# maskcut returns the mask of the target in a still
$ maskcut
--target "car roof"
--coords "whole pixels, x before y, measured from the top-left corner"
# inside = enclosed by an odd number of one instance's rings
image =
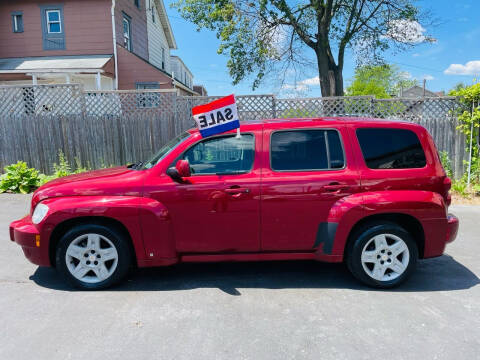
[[[422,126],[414,123],[401,120],[389,120],[376,118],[358,117],[320,117],[316,118],[295,118],[275,119],[249,120],[240,122],[242,131],[277,128],[288,129],[323,126],[338,126],[339,124],[346,125],[357,125],[372,127],[382,127],[423,128]],[[198,132],[197,128],[193,128],[188,131],[192,134]]]

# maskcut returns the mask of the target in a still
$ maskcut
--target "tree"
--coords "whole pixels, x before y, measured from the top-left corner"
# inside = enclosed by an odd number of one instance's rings
[[[215,31],[221,42],[218,52],[230,56],[227,65],[234,84],[254,74],[253,89],[258,86],[266,74],[286,74],[288,69],[316,65],[322,96],[343,95],[343,68],[347,49],[354,49],[359,60],[375,61],[381,59],[380,54],[392,46],[401,50],[419,43],[434,41],[431,37],[424,35],[425,30],[419,22],[426,17],[414,6],[415,0],[306,0],[293,2],[285,0],[178,0],[172,5],[178,9],[183,18],[196,24],[199,30],[203,28]]]
[[[417,85],[417,81],[414,79],[408,79],[405,73],[400,71],[397,66],[386,64],[381,65],[369,65],[361,66],[356,68],[353,80],[346,90],[346,95],[350,96],[373,95],[378,99],[389,98],[393,95],[399,94],[402,88],[405,89]]]

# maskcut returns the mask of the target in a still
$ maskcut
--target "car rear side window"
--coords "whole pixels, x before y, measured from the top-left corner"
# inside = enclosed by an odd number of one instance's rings
[[[249,172],[253,166],[255,148],[254,143],[254,136],[250,134],[242,134],[240,139],[234,136],[228,136],[216,137],[204,140],[198,143],[185,152],[183,159],[188,160],[193,174],[240,174]]]
[[[424,152],[418,137],[413,131],[404,129],[378,128],[361,128],[356,130],[357,137],[367,166],[372,169],[394,169],[421,168],[426,165],[426,160]]]
[[[303,130],[281,131],[274,132],[271,137],[271,166],[274,171],[298,171],[339,169],[344,167],[344,153],[338,131],[318,129],[319,130]]]

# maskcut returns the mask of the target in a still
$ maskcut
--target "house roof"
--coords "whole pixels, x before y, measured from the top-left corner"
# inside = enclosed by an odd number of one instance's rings
[[[9,58],[0,59],[0,73],[66,73],[70,72],[83,73],[88,73],[103,72],[103,69],[108,62],[112,59],[112,55],[86,55],[84,56],[63,56],[41,57]]]
[[[165,35],[170,49],[177,49],[177,46],[173,33],[166,10],[164,5],[163,0],[154,0],[156,5],[156,6],[162,26]]]
[[[402,96],[405,97],[423,97],[425,93],[425,97],[436,97],[440,96],[436,93],[426,89],[424,94],[424,88],[417,85],[415,85],[411,87],[402,91]]]

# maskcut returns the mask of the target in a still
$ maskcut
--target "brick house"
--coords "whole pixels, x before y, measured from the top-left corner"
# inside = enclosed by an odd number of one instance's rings
[[[87,90],[166,89],[175,88],[183,95],[198,95],[193,88],[193,75],[185,65],[189,76],[182,78],[180,74],[175,74],[177,63],[183,63],[180,58],[170,55],[170,51],[177,49],[175,38],[162,0],[64,0],[60,2],[53,0],[17,0],[0,3],[0,85],[82,83]]]

